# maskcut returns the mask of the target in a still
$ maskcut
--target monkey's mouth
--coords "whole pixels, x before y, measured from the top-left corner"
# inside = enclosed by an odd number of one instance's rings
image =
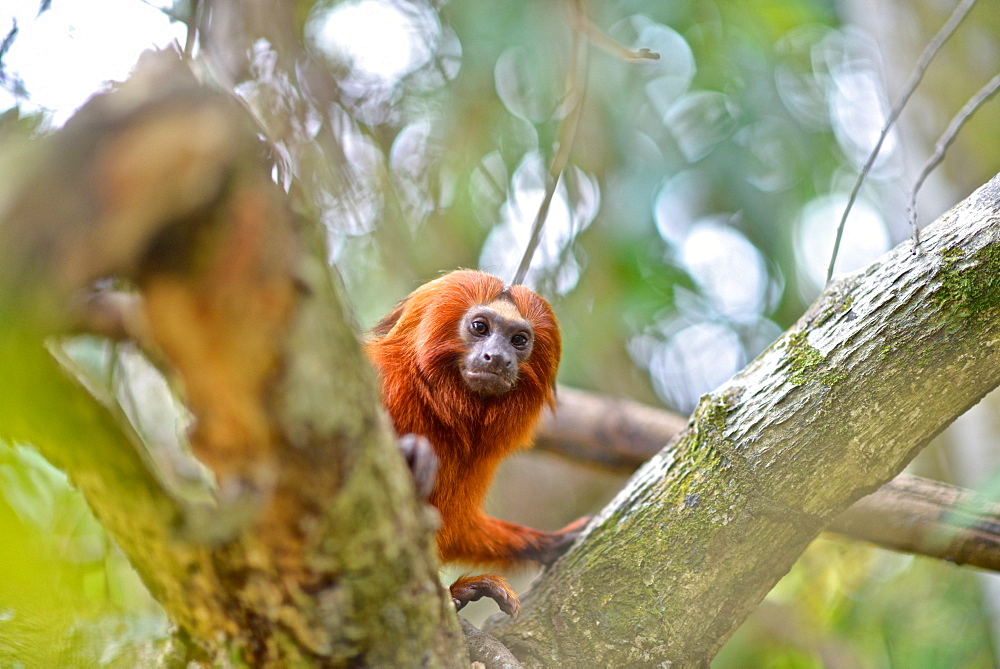
[[[498,373],[487,370],[476,370],[465,368],[462,372],[463,377],[470,389],[483,394],[490,395],[502,395],[506,394],[513,388],[514,380]]]

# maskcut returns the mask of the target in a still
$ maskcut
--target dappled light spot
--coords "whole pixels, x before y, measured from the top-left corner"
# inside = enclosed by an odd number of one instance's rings
[[[389,166],[403,203],[417,223],[431,213],[438,204],[442,204],[435,199],[435,195],[442,195],[440,190],[434,188],[432,184],[440,182],[440,175],[436,173],[439,153],[431,136],[432,126],[429,120],[419,120],[403,128],[396,137],[389,151]]]
[[[358,132],[345,132],[342,136],[342,148],[347,159],[342,167],[346,174],[341,190],[334,195],[330,193],[322,217],[329,230],[350,235],[361,235],[371,232],[381,207],[381,190],[375,186],[384,162],[384,156],[377,146],[367,137]]]
[[[664,122],[687,161],[693,163],[707,156],[718,144],[736,131],[737,125],[733,112],[730,108],[732,102],[725,94],[714,91],[696,91],[685,95],[669,108],[664,116]]]
[[[774,70],[774,77],[778,95],[784,106],[799,123],[816,130],[828,130],[830,121],[828,112],[827,93],[829,78],[825,73],[817,70],[814,63],[815,45],[821,43],[825,37],[834,32],[830,27],[818,24],[805,24],[791,30],[777,41],[775,48],[777,59]]]
[[[648,359],[647,365],[654,388],[663,401],[684,413],[688,413],[694,409],[700,396],[715,389],[745,365],[746,359],[740,339],[732,328],[720,323],[703,322],[684,326],[677,320],[674,325],[680,327],[662,340],[649,342],[647,351]]]
[[[436,14],[420,3],[400,4],[386,0],[362,0],[338,5],[314,18],[309,28],[317,44],[328,54],[345,59],[359,75],[378,80],[385,85],[392,85],[430,60],[434,52],[441,31]]]
[[[178,22],[173,22],[151,2],[135,2],[131,0],[102,0],[99,12],[92,3],[70,2],[53,2],[49,10],[39,15],[39,0],[5,0],[0,5],[0,28],[5,34],[16,18],[20,33],[3,59],[3,66],[23,79],[29,95],[28,99],[19,102],[26,111],[47,111],[49,122],[60,127],[77,108],[109,81],[125,79],[142,51],[155,46],[163,48],[175,40],[184,41],[185,26]],[[5,87],[0,87],[0,111],[16,103]]]
[[[800,161],[801,148],[795,144],[788,134],[786,121],[775,117],[769,117],[745,127],[738,132],[735,138],[746,150],[748,158],[744,164],[744,179],[762,191],[769,192],[778,192],[788,189],[803,177],[795,171],[795,167]]]
[[[653,213],[657,230],[662,238],[672,246],[679,247],[697,220],[703,216],[707,205],[708,185],[703,175],[695,170],[687,170],[678,173],[664,180],[655,196],[653,207]]]
[[[681,34],[669,27],[641,15],[634,15],[618,23],[611,29],[610,34],[636,50],[646,48],[660,55],[657,60],[646,60],[633,64],[646,80],[644,87],[648,99],[658,114],[663,117],[682,94],[688,91],[696,70],[694,55],[690,46]]]
[[[806,204],[800,213],[796,228],[795,245],[797,267],[801,282],[802,299],[807,302],[815,298],[825,281],[826,270],[831,256],[837,226],[847,201],[847,193],[839,193],[819,197]],[[859,199],[855,204],[848,218],[834,271],[838,274],[852,271],[868,264],[889,249],[890,241],[885,222],[881,214],[867,200]]]
[[[833,130],[839,144],[851,162],[857,167],[863,166],[877,141],[888,115],[889,105],[885,97],[885,86],[879,71],[881,67],[877,48],[865,34],[858,31],[831,32],[814,47],[814,59],[819,67],[828,73],[828,93],[829,113]],[[873,166],[872,176],[885,178],[887,169],[894,165],[893,157],[897,143],[895,132],[890,132],[880,150],[879,156]]]
[[[716,312],[728,319],[745,322],[753,322],[760,318],[764,306],[768,283],[768,277],[764,261],[756,247],[739,232],[717,218],[707,218],[698,222],[685,240],[680,253],[680,261],[698,284],[701,294]]]
[[[560,98],[562,93],[546,68],[537,63],[537,56],[522,47],[512,47],[503,53],[497,60],[494,72],[496,91],[503,104],[511,114],[534,123],[541,123],[557,116]]]

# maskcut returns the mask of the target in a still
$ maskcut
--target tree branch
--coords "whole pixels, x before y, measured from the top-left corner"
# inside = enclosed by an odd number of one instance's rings
[[[857,502],[834,520],[827,529],[889,549],[913,553],[1000,572],[1000,505],[974,492],[946,483],[900,474],[885,486]],[[633,472],[671,441],[687,425],[687,420],[674,413],[635,402],[563,387],[559,389],[557,410],[544,418],[535,441],[536,447],[576,461],[623,473]]]
[[[919,230],[917,226],[916,198],[925,181],[943,159],[948,149],[955,140],[965,123],[975,115],[981,106],[993,97],[1000,89],[1000,74],[997,74],[969,99],[950,121],[948,125],[935,144],[934,151],[922,167],[910,191],[908,209],[910,223],[915,246],[919,244]]]
[[[624,473],[631,473],[660,451],[687,426],[688,419],[666,410],[654,408],[632,400],[605,396],[560,385],[557,394],[558,404],[555,411],[544,413],[535,437],[535,447],[583,463],[596,465],[609,470]]]
[[[652,660],[687,666],[708,661],[821,530],[851,504],[889,481],[936,434],[1000,383],[1000,233],[995,213],[1000,206],[1000,179],[996,177],[928,229],[921,255],[913,255],[906,243],[868,267],[829,286],[797,324],[740,373],[700,403],[687,429],[672,444],[642,467],[623,490],[590,525],[579,543],[539,580],[525,599],[519,621],[502,623],[491,630],[524,662],[550,666],[578,663],[618,665]]]
[[[253,122],[232,98],[202,86],[175,54],[146,55],[126,84],[87,103],[63,129],[36,146],[0,214],[0,436],[31,442],[68,474],[169,616],[195,644],[191,651],[205,662],[287,665],[319,664],[446,665],[465,661],[464,645],[451,600],[437,583],[432,514],[419,501],[379,405],[373,372],[364,357],[326,261],[326,248],[318,221],[294,220],[283,193],[272,183]],[[207,509],[179,497],[162,484],[142,444],[111,401],[95,402],[92,392],[60,369],[41,343],[87,324],[116,337],[135,328],[135,320],[108,310],[141,308],[141,330],[183,387],[186,403],[195,419],[191,445],[219,480],[217,504]],[[81,316],[73,298],[103,276],[123,277],[137,287],[141,301],[107,300]]]
[[[945,559],[951,562],[1000,571],[1000,504],[971,491],[944,483],[901,474],[877,491],[861,499],[836,518],[827,529],[845,535],[870,541],[877,545],[901,551]]]

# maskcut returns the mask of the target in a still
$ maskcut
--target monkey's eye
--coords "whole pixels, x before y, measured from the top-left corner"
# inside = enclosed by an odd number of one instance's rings
[[[480,320],[474,320],[471,324],[471,329],[477,334],[481,336],[485,336],[489,331],[489,327],[484,321]]]
[[[518,333],[511,338],[512,345],[516,348],[521,349],[527,346],[528,342],[527,336],[522,333]]]

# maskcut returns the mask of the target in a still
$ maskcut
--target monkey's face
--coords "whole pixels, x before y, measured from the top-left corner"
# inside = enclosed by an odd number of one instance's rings
[[[532,327],[509,298],[501,297],[487,304],[475,305],[466,312],[459,324],[459,335],[464,347],[464,352],[459,365],[464,382],[472,391],[489,396],[502,396],[511,391],[517,382],[520,365],[528,359],[532,350],[534,338]]]

